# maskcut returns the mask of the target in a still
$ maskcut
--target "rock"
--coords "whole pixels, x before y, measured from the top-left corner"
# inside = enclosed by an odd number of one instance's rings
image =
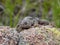
[[[40,27],[32,27],[28,29],[25,29],[19,33],[17,32],[15,28],[11,28],[7,26],[6,27],[4,26],[0,27],[0,45],[60,45],[60,31],[56,28],[49,25],[46,26],[42,25],[38,26]]]
[[[16,30],[14,29],[16,28],[11,28],[7,26],[6,27],[4,26],[1,27],[0,25],[0,45],[17,45],[19,38],[19,36]]]
[[[20,32],[20,34],[19,34],[20,36],[19,37],[20,37],[19,45],[57,45],[57,44],[60,45],[60,43],[57,43],[60,42],[60,41],[58,41],[60,38],[58,38],[56,37],[57,35],[55,35],[55,32],[52,31],[51,30],[53,30],[54,27],[43,26],[43,25],[40,27],[31,28]],[[58,34],[60,36],[60,35]],[[33,30],[33,31],[32,30]],[[54,36],[53,36],[54,35]],[[55,37],[55,38],[54,37]],[[57,39],[58,39],[58,40]],[[57,42],[58,41],[58,42]]]

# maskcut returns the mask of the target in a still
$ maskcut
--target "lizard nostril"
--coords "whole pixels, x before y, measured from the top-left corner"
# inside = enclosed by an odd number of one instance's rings
[[[19,26],[20,25],[17,25],[17,29]]]

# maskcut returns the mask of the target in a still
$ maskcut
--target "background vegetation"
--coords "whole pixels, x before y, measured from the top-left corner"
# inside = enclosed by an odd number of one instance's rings
[[[4,7],[4,13],[1,15],[0,13],[0,25],[7,25],[13,27],[15,27],[17,24],[19,19],[29,15],[33,13],[32,12],[35,12],[34,15],[38,15],[39,18],[47,19],[47,20],[55,22],[56,26],[56,27],[60,27],[60,0],[0,0],[0,4],[1,2]],[[33,11],[31,11],[31,10],[32,10]]]

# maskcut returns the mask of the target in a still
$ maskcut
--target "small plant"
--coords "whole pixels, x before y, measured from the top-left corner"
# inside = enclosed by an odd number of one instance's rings
[[[17,22],[18,19],[18,16],[19,14],[17,14],[16,18],[14,17],[14,14],[13,12],[17,2],[17,4],[21,5],[22,2],[21,2],[21,0],[18,0],[16,1],[16,0],[14,1],[14,3],[12,2],[13,0],[7,0],[5,1],[5,7],[7,8],[5,9],[5,13],[7,13],[9,18],[9,26],[13,27],[17,25],[15,23]],[[8,18],[7,19],[8,20]],[[14,18],[15,18],[15,19]]]
[[[52,6],[53,14],[53,20],[55,23],[57,28],[58,26],[60,29],[60,0],[56,0],[52,2]]]

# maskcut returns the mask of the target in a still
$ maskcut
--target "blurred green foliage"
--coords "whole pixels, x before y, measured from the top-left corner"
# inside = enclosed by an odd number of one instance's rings
[[[24,12],[24,15],[22,17],[26,16],[29,12],[30,9],[35,8],[36,10],[36,14],[40,13],[39,12],[40,7],[41,7],[42,5],[43,9],[42,13],[43,12],[42,14],[42,18],[47,19],[47,18],[45,17],[49,15],[47,14],[50,8],[51,8],[53,13],[53,17],[52,21],[54,21],[56,25],[56,27],[60,27],[60,0],[45,0],[41,2],[38,2],[41,0],[0,0],[0,3],[1,1],[4,5],[5,7],[5,13],[4,11],[5,15],[3,16],[7,17],[3,20],[5,20],[4,25],[8,25],[12,27],[15,27],[17,24],[20,17],[21,19],[21,14],[20,14],[22,10],[20,9],[18,13],[15,15],[14,15],[13,11],[14,13],[14,9],[16,5],[20,5],[22,8]],[[7,24],[7,22],[8,22],[8,23]]]
[[[60,27],[60,0],[55,0],[52,2],[52,6],[53,14],[53,19],[56,25],[56,27]]]

